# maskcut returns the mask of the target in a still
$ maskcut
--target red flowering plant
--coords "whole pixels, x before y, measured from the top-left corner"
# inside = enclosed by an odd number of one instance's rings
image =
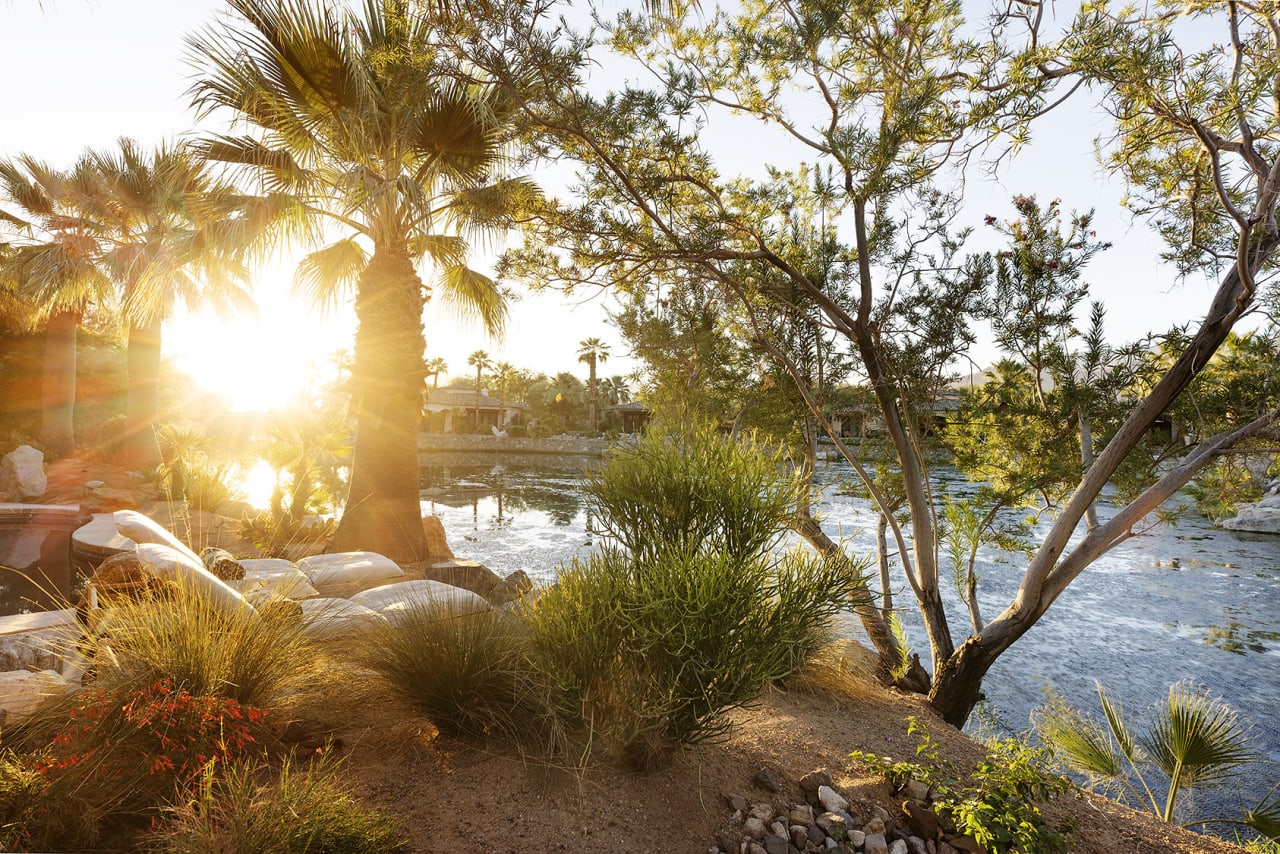
[[[266,711],[225,697],[193,694],[167,677],[138,688],[87,691],[45,753],[35,761],[35,771],[54,779],[66,775],[83,779],[105,798],[107,809],[146,808],[197,786],[203,773],[217,770],[255,741],[254,732],[262,725]]]

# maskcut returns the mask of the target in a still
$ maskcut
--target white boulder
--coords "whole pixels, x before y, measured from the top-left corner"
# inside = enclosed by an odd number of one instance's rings
[[[47,479],[44,469],[42,452],[28,445],[22,445],[0,458],[0,494],[18,500],[38,498],[44,494],[47,488]]]
[[[348,597],[355,593],[405,578],[405,573],[398,565],[385,556],[371,552],[349,552],[311,556],[298,561],[297,565],[308,577],[310,582],[322,597]]]
[[[21,671],[0,672],[0,726],[11,726],[31,716],[45,702],[64,695],[75,686],[72,682],[53,670]]]
[[[1222,521],[1222,527],[1227,530],[1242,532],[1249,532],[1273,534],[1280,534],[1280,496],[1268,495],[1256,504],[1242,504],[1237,507],[1236,516]]]

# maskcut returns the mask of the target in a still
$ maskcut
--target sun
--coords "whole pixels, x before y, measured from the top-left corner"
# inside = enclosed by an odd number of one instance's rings
[[[260,299],[258,312],[226,320],[210,312],[198,312],[176,318],[165,327],[164,351],[167,357],[202,389],[215,393],[229,402],[232,411],[252,412],[277,410],[308,399],[332,372],[330,353],[350,346],[351,335],[339,319],[320,320],[287,298],[270,300]]]

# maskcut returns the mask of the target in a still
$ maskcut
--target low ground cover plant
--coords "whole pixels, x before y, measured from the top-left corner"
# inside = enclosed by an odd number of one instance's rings
[[[898,761],[862,751],[851,752],[850,757],[884,776],[893,790],[914,779],[928,787],[934,811],[949,829],[968,837],[992,854],[1018,851],[1028,854],[1053,854],[1067,851],[1070,828],[1048,826],[1037,805],[1072,788],[1069,780],[1044,771],[1047,754],[1016,739],[999,740],[988,747],[988,756],[967,773],[961,773],[954,764],[944,759],[926,724],[915,718],[908,718],[907,733],[919,737],[916,752],[923,762]]]

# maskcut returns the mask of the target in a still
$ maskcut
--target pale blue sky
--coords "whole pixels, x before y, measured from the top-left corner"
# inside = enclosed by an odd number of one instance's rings
[[[223,7],[213,0],[11,0],[0,9],[5,48],[0,54],[0,80],[4,80],[0,154],[35,153],[57,166],[68,166],[87,146],[109,146],[123,134],[150,144],[191,130],[194,118],[187,106],[188,71],[183,62],[183,39]],[[1066,209],[1096,206],[1098,235],[1116,245],[1097,259],[1087,273],[1095,294],[1108,302],[1111,334],[1119,341],[1203,316],[1212,287],[1204,282],[1181,283],[1155,263],[1160,244],[1144,226],[1132,224],[1118,204],[1124,188],[1099,172],[1093,157],[1093,137],[1108,132],[1108,121],[1084,95],[1037,130],[1034,144],[1002,171],[997,182],[970,176],[966,209],[982,240],[981,215],[1012,216],[1009,198],[1016,192],[1063,198]],[[266,364],[287,378],[303,374],[307,360],[350,345],[352,322],[348,312],[322,323],[285,296],[292,264],[284,259],[262,272],[253,285],[263,313],[258,328],[232,334],[208,317],[178,319],[167,329],[167,352],[203,378],[210,373],[201,366],[220,365],[225,375],[222,389],[260,385]],[[496,358],[550,373],[581,370],[575,356],[579,340],[595,335],[613,344],[615,357],[603,369],[605,375],[630,368],[617,333],[605,324],[600,301],[542,296],[515,304],[513,326],[504,343],[493,342],[434,307],[427,314],[429,355],[442,355],[457,374],[467,375],[466,355],[481,346]],[[726,164],[755,165],[781,150],[761,135],[746,145],[725,135]],[[280,392],[265,386],[257,396],[269,402]],[[235,340],[237,356],[228,355],[226,341]],[[979,350],[977,360],[986,361],[989,351]]]

